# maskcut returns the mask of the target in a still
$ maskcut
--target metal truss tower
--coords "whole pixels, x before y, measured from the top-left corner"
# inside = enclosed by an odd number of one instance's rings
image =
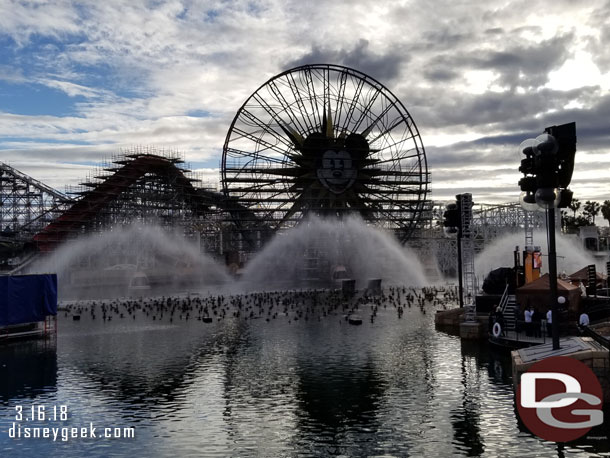
[[[527,223],[528,231],[532,233],[534,229],[544,229],[546,224],[544,214],[540,212],[526,213],[518,203],[507,203],[505,204],[475,204],[472,208],[472,242],[475,255],[480,252],[488,245],[498,238],[509,234],[520,233],[525,230]],[[429,217],[423,219],[418,229],[408,243],[410,247],[418,252],[420,259],[429,261],[436,258],[438,270],[441,275],[448,278],[455,278],[457,274],[455,267],[455,260],[457,256],[457,243],[454,237],[447,237],[439,224],[446,204],[439,202],[435,202],[428,212]],[[428,270],[432,272],[431,266]]]
[[[72,204],[72,199],[44,184],[4,163],[0,163],[0,212],[1,236],[25,242]]]
[[[459,208],[461,208],[461,236],[458,240],[462,247],[463,296],[463,301],[465,312],[465,322],[476,322],[476,316],[475,298],[477,293],[475,272],[474,267],[474,251],[473,234],[472,195],[468,193],[458,195],[459,203]]]

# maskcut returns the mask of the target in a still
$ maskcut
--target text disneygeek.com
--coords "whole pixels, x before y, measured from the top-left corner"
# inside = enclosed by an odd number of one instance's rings
[[[92,422],[86,427],[59,427],[23,426],[19,423],[13,423],[9,429],[8,434],[11,439],[30,438],[43,438],[66,442],[70,440],[88,438],[112,439],[131,438],[135,438],[135,428],[131,427],[94,427]]]

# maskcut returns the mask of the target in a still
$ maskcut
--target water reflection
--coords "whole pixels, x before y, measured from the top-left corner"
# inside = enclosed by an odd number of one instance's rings
[[[15,342],[4,342],[0,344],[0,398],[5,405],[10,400],[33,398],[42,393],[48,393],[56,390],[57,380],[57,355],[55,339],[35,339]]]
[[[331,361],[322,359],[318,361],[302,360],[298,362],[297,399],[301,414],[299,428],[306,431],[310,429],[313,423],[321,432],[335,436],[341,428],[357,424],[363,428],[372,428],[377,429],[378,425],[374,425],[376,411],[379,407],[379,402],[384,390],[384,383],[376,373],[370,356],[364,365],[360,366],[343,362]]]
[[[483,453],[484,449],[483,441],[481,436],[479,412],[480,410],[477,400],[480,396],[480,373],[476,367],[476,361],[474,357],[465,356],[463,352],[460,367],[461,373],[460,381],[462,393],[462,401],[460,407],[451,411],[450,416],[454,431],[455,444],[461,444],[465,448],[468,456],[479,456]]]
[[[235,326],[231,323],[203,328],[201,323],[174,325],[160,323],[153,326],[139,323],[115,324],[99,326],[90,322],[89,333],[69,333],[60,339],[62,346],[62,358],[70,368],[71,376],[77,378],[74,383],[81,383],[116,402],[122,403],[121,410],[127,418],[132,413],[138,418],[143,409],[155,410],[158,416],[170,416],[183,408],[186,401],[185,395],[198,380],[198,374],[218,364],[218,356],[225,354],[227,361],[231,360],[231,352],[241,337],[239,325]]]
[[[79,323],[61,319],[56,346],[46,347],[36,341],[0,347],[1,376],[0,447],[15,457],[59,453],[67,457],[116,455],[181,456],[512,456],[591,456],[608,451],[608,440],[587,438],[562,448],[534,437],[517,423],[508,354],[496,353],[475,342],[468,342],[434,330],[431,313],[424,314],[414,307],[399,320],[394,311],[381,309],[375,322],[356,327],[347,325],[341,316],[299,322],[227,319],[209,324],[196,321],[173,323],[140,319],[102,323],[83,316]],[[75,441],[60,445],[45,441],[8,440],[6,432],[14,417],[13,410],[16,403],[68,404],[71,426],[92,421],[110,425],[137,426],[137,437],[130,441]],[[597,429],[588,436],[608,436],[607,428]]]

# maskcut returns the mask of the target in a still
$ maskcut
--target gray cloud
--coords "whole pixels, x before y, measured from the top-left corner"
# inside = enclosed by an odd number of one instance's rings
[[[455,48],[471,42],[475,36],[473,32],[460,30],[460,25],[455,22],[457,21],[452,21],[445,24],[439,24],[439,27],[435,29],[422,34],[422,40],[426,49],[433,50]]]
[[[399,76],[401,66],[408,61],[408,57],[403,54],[397,49],[390,48],[388,53],[381,55],[377,54],[369,48],[369,41],[361,38],[352,48],[346,49],[336,49],[324,47],[314,44],[309,52],[296,59],[289,61],[285,65],[286,69],[309,64],[332,63],[354,68],[381,81],[391,81]]]
[[[550,119],[552,123],[555,119],[587,116],[587,123],[606,112],[606,96],[601,96],[598,87],[584,87],[568,91],[560,91],[544,89],[527,93],[503,92],[495,92],[489,91],[482,94],[471,94],[451,92],[436,94],[434,90],[422,91],[410,100],[416,105],[422,105],[426,108],[421,114],[424,123],[430,126],[447,128],[463,125],[472,128],[476,126],[482,128],[493,126],[494,130],[501,129],[505,131],[520,130],[534,130],[541,122],[541,112],[555,110],[555,113],[545,114],[542,120]],[[567,109],[563,108],[572,100],[581,100],[588,105],[587,110],[577,109]],[[595,113],[590,116],[582,112]]]
[[[548,76],[549,72],[560,67],[570,55],[568,44],[574,39],[572,33],[553,37],[538,44],[522,44],[499,51],[484,51],[474,59],[465,59],[465,63],[471,63],[474,68],[491,70],[500,73],[499,84],[512,88],[518,86],[529,88],[537,88],[548,82]]]
[[[516,185],[518,161],[517,146],[522,140],[539,134],[544,127],[576,120],[580,158],[574,182],[582,194],[601,195],[607,183],[587,183],[587,176],[603,165],[609,141],[610,97],[607,83],[563,90],[545,88],[550,75],[578,51],[588,51],[602,72],[610,71],[610,26],[610,2],[591,0],[591,14],[576,2],[543,0],[536,5],[537,17],[524,14],[532,8],[528,0],[513,0],[501,6],[483,2],[469,2],[468,7],[450,0],[420,1],[382,5],[372,0],[356,0],[352,2],[295,1],[259,3],[255,9],[248,0],[216,3],[212,13],[207,5],[196,2],[126,2],[109,0],[85,8],[69,2],[35,6],[26,2],[13,2],[0,21],[0,35],[11,44],[11,65],[0,67],[0,78],[26,91],[38,82],[83,99],[73,106],[76,113],[73,117],[56,117],[51,106],[45,116],[20,116],[8,113],[0,94],[0,147],[3,159],[32,164],[45,161],[52,166],[63,161],[90,163],[135,144],[150,144],[184,151],[188,161],[217,166],[228,126],[244,100],[265,81],[285,69],[302,64],[324,62],[349,66],[374,77],[399,97],[414,118],[425,144],[432,175],[433,196],[449,194],[487,175],[484,165],[503,175],[494,186],[483,183],[476,191],[486,199],[504,201]],[[59,176],[69,182],[82,179],[81,169],[64,169]],[[493,75],[475,88],[468,80],[476,71]],[[440,147],[440,136],[456,136],[453,144]],[[206,112],[201,118],[188,116],[193,112]],[[559,25],[553,30],[546,25],[553,21]],[[31,166],[32,173],[42,173],[42,169]],[[577,87],[580,74],[572,75]]]
[[[423,76],[428,80],[432,82],[449,82],[459,77],[459,73],[447,67],[438,67],[434,68],[428,68],[423,72]]]

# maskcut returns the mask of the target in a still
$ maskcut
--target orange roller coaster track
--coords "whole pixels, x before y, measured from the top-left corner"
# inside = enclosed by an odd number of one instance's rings
[[[151,154],[135,154],[127,156],[124,160],[116,161],[121,167],[114,169],[110,169],[113,173],[104,177],[97,177],[104,180],[94,184],[87,184],[92,188],[82,193],[82,197],[62,214],[33,237],[40,251],[46,252],[51,251],[71,234],[80,232],[100,214],[104,212],[112,202],[116,201],[125,190],[134,185],[143,177],[148,174],[153,174],[173,188],[195,216],[205,215],[215,204],[212,192],[203,192],[192,185],[194,180],[184,175],[186,171],[176,166],[178,160]]]

